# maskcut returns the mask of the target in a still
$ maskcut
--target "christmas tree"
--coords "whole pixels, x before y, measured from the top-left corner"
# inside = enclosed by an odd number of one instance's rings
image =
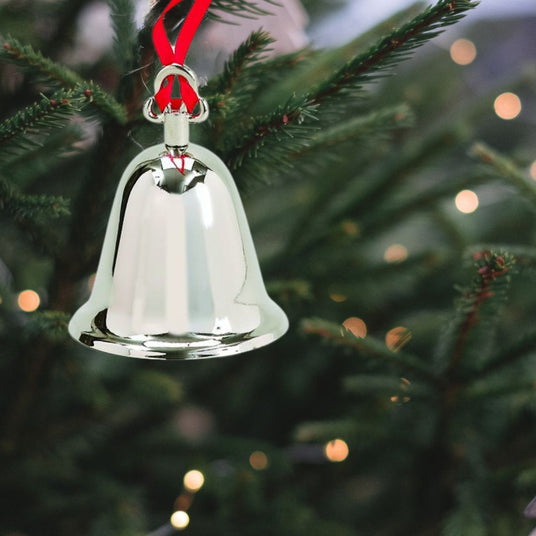
[[[231,170],[242,195],[269,293],[289,315],[291,331],[275,344],[237,358],[179,362],[146,361],[98,354],[72,342],[65,327],[73,311],[87,298],[100,253],[106,222],[119,175],[136,153],[161,139],[161,128],[143,120],[141,109],[158,64],[151,41],[151,28],[168,1],[155,1],[139,29],[133,0],[108,0],[116,45],[85,58],[76,55],[80,16],[96,5],[89,0],[7,1],[0,4],[0,222],[0,395],[2,402],[0,534],[8,536],[140,536],[149,534],[318,536],[383,535],[506,536],[529,533],[533,525],[522,512],[536,491],[534,463],[536,392],[535,279],[536,169],[533,126],[524,107],[535,88],[535,65],[514,66],[501,77],[485,64],[486,53],[515,32],[505,23],[474,25],[472,40],[457,40],[449,50],[430,46],[446,28],[479,9],[474,1],[441,0],[429,7],[417,3],[344,45],[325,50],[308,47],[285,54],[269,54],[276,43],[259,25],[200,90],[210,105],[210,120],[192,129],[192,139],[217,153]],[[271,1],[213,0],[207,19],[216,25],[229,14],[253,18],[271,10]],[[171,35],[193,2],[183,2],[165,17]],[[338,3],[303,2],[317,21]]]

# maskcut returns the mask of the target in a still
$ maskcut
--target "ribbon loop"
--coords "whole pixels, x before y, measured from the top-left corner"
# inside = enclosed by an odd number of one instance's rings
[[[188,14],[183,22],[174,46],[172,45],[166,33],[164,25],[164,19],[167,13],[183,0],[171,0],[163,11],[153,27],[152,36],[155,49],[162,65],[167,66],[174,64],[183,65],[192,40],[212,0],[195,0]],[[197,82],[194,87],[188,77],[179,75],[180,98],[173,98],[172,96],[175,74],[171,74],[159,82],[159,87],[155,89],[155,99],[162,113],[169,104],[172,110],[179,110],[183,102],[191,115],[199,101],[199,97],[197,93]]]

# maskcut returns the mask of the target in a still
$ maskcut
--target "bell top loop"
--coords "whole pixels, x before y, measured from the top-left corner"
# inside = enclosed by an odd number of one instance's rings
[[[163,67],[157,74],[154,81],[154,86],[155,96],[149,98],[145,103],[143,109],[143,113],[146,119],[154,123],[164,123],[164,115],[172,113],[186,114],[188,122],[199,123],[205,121],[208,116],[209,110],[207,101],[199,95],[198,88],[198,80],[194,71],[185,65],[177,64],[171,64]],[[168,104],[160,114],[155,110],[157,102],[157,95],[162,89],[164,83],[167,79],[168,83],[172,83],[171,77],[181,77],[189,87],[196,98],[196,105],[199,109],[199,113],[195,114],[188,111],[187,107],[183,101],[179,110],[173,110],[171,104]]]

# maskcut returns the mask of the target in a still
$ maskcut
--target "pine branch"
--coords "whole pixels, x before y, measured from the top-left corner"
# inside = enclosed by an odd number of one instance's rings
[[[225,160],[231,169],[254,166],[258,172],[266,171],[272,165],[276,164],[280,167],[288,164],[284,157],[298,148],[308,145],[312,128],[308,120],[314,119],[316,107],[306,99],[293,97],[284,105],[279,107],[271,114],[261,117],[250,118],[248,127],[237,134],[231,149],[225,153]],[[286,142],[282,143],[285,138]]]
[[[54,219],[69,214],[69,206],[68,201],[61,197],[40,195],[26,195],[18,192],[8,183],[4,180],[0,179],[0,211],[4,212],[17,221],[49,219]]]
[[[470,288],[461,290],[461,297],[458,303],[456,316],[446,332],[446,340],[442,340],[439,349],[439,355],[442,359],[448,355],[448,361],[445,374],[450,378],[457,372],[459,367],[476,327],[483,324],[484,317],[498,319],[497,310],[506,297],[506,290],[510,281],[510,273],[515,262],[514,258],[509,253],[501,252],[482,251],[473,254],[474,266],[476,273]],[[486,324],[485,342],[490,346],[492,329]],[[485,356],[484,345],[480,345],[478,349],[479,362]],[[478,368],[478,361],[469,364]]]
[[[269,34],[263,31],[255,31],[250,34],[246,41],[239,46],[226,63],[223,71],[207,89],[207,98],[210,109],[214,111],[215,119],[212,123],[213,135],[217,148],[221,137],[224,120],[240,108],[246,108],[259,80],[244,76],[244,71],[247,67],[260,60],[262,54],[273,41]]]
[[[262,30],[258,30],[251,33],[246,40],[236,50],[225,64],[223,71],[216,79],[216,90],[223,98],[227,97],[232,93],[236,83],[246,67],[262,59],[262,53],[266,51],[268,46],[274,41],[268,33]]]
[[[44,338],[54,342],[63,341],[68,339],[68,335],[67,326],[70,318],[70,314],[60,311],[37,311],[28,316],[28,322],[24,327],[25,336],[30,339]]]
[[[50,59],[43,56],[41,52],[35,50],[29,45],[25,45],[16,39],[10,36],[4,37],[0,35],[0,41],[3,41],[3,46],[0,50],[0,60],[9,61],[26,69],[30,69],[32,73],[41,75],[49,81],[54,82],[64,87],[71,88],[78,84],[83,82],[83,79],[73,71],[62,65],[55,62]]]
[[[5,152],[11,151],[15,148],[20,149],[35,147],[37,143],[35,139],[27,134],[34,134],[41,129],[61,128],[72,115],[80,110],[82,103],[80,98],[71,91],[61,90],[53,94],[51,98],[43,96],[42,100],[18,112],[11,117],[0,123],[0,149]]]
[[[319,234],[325,236],[329,235],[335,222],[354,217],[361,219],[362,215],[367,213],[370,206],[380,207],[383,200],[387,198],[413,173],[421,168],[432,159],[459,142],[466,135],[461,129],[449,127],[427,137],[424,142],[409,145],[401,152],[402,156],[381,166],[367,177],[360,176],[358,180],[351,175],[346,187],[342,191],[332,188],[323,190],[318,199],[297,223],[289,235],[286,247],[282,251],[282,256],[287,257],[291,251],[298,253],[304,251],[312,243],[318,243]],[[399,203],[400,215],[425,206],[420,204],[422,197],[416,196],[413,200],[398,202],[405,204],[405,209]],[[384,225],[389,225],[389,219],[384,210],[376,211],[369,216],[373,221],[372,225],[382,220]],[[488,177],[469,177],[460,179],[459,184],[465,184],[474,180],[478,183]],[[439,199],[444,195],[449,195],[453,184],[445,186],[446,192],[437,191],[435,199]],[[332,202],[337,195],[337,203]],[[359,221],[359,227],[364,222]]]
[[[114,49],[115,55],[118,61],[118,71],[123,73],[131,70],[134,63],[134,53],[136,44],[137,32],[135,20],[135,7],[132,0],[108,0],[114,33]]]
[[[325,151],[334,149],[345,142],[351,142],[354,146],[362,142],[376,142],[378,138],[385,137],[389,130],[412,126],[414,117],[407,105],[403,104],[371,112],[364,116],[358,116],[347,121],[342,121],[333,127],[320,130],[312,139],[310,143],[303,151],[295,153],[295,158],[317,151],[325,158]]]
[[[208,16],[214,20],[222,21],[222,17],[218,15],[218,11],[228,13],[245,18],[255,18],[256,16],[269,15],[270,12],[260,7],[259,2],[248,0],[213,0],[208,12]],[[274,5],[278,5],[277,0],[261,0],[265,3]]]
[[[372,232],[377,233],[386,228],[391,227],[402,220],[421,211],[426,211],[445,198],[455,195],[459,191],[472,185],[481,184],[489,178],[481,173],[472,173],[449,182],[442,183],[424,192],[409,199],[405,199],[394,202],[389,206],[379,207],[374,214],[361,214],[363,218],[360,224],[363,233]],[[361,215],[352,211],[348,214],[349,218]]]
[[[74,89],[75,92],[85,97],[87,102],[91,104],[93,109],[103,114],[104,118],[111,118],[121,125],[127,124],[127,108],[120,103],[97,84],[91,81],[77,84]]]
[[[352,348],[398,366],[434,384],[438,384],[440,380],[430,371],[428,366],[423,363],[421,359],[408,353],[399,351],[395,352],[391,351],[383,342],[368,335],[364,338],[355,337],[351,332],[336,324],[318,319],[307,319],[302,322],[302,329],[308,334],[312,334],[317,335],[328,341]]]
[[[466,0],[441,0],[434,6],[430,7],[400,28],[395,30],[371,47],[364,53],[359,55],[344,66],[319,87],[308,97],[316,104],[324,103],[327,99],[344,92],[359,93],[365,83],[372,81],[386,75],[386,69],[409,57],[412,50],[421,46],[426,42],[441,33],[441,29],[453,24],[463,17],[465,12],[475,7],[477,3]]]
[[[0,52],[0,59],[7,59],[20,66],[31,70],[32,74],[44,76],[48,81],[73,90],[73,96],[85,96],[93,106],[121,124],[126,123],[126,109],[109,94],[92,81],[86,81],[74,72],[67,68],[50,60],[28,45],[23,45],[16,39],[9,37],[4,39],[4,45]]]
[[[536,210],[536,184],[527,178],[526,174],[518,167],[514,161],[494,150],[482,142],[478,142],[473,145],[470,150],[471,155],[478,158],[483,163],[483,168],[487,170],[493,178],[501,178],[507,180],[509,184],[513,185],[520,194],[520,195],[528,200],[532,208]]]
[[[9,177],[9,182],[23,189],[46,174],[62,165],[65,159],[80,155],[81,151],[77,144],[85,137],[82,131],[78,126],[70,125],[51,133],[42,140],[41,145],[30,150],[25,150],[13,158],[0,162],[0,176]]]

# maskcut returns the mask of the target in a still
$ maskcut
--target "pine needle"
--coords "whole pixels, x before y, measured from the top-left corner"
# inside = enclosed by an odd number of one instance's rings
[[[137,34],[136,24],[134,19],[135,11],[135,6],[132,0],[108,0],[114,33],[114,49],[115,55],[118,61],[118,68],[119,72],[127,72],[131,70],[134,63]]]
[[[68,201],[61,197],[44,195],[29,195],[23,194],[15,190],[7,181],[0,179],[0,211],[10,216],[16,221],[50,219],[57,218],[61,216],[69,214],[69,205]]]
[[[402,368],[412,372],[422,378],[434,383],[439,381],[437,377],[432,374],[427,365],[425,365],[421,359],[408,353],[399,351],[392,351],[382,342],[369,335],[364,338],[356,337],[348,330],[339,325],[319,319],[307,319],[302,322],[302,328],[306,333],[317,335],[336,344],[350,347],[362,352],[394,364]]]
[[[15,150],[19,151],[39,145],[35,135],[40,131],[63,127],[71,116],[80,110],[82,106],[82,99],[71,90],[59,90],[50,97],[43,96],[42,100],[22,110],[0,123],[0,157],[11,154]]]
[[[501,154],[482,142],[478,142],[473,145],[470,150],[470,155],[479,159],[482,164],[482,168],[487,171],[492,178],[500,178],[506,181],[513,186],[514,186],[521,196],[529,201],[528,205],[534,209],[536,206],[536,186],[513,160]]]
[[[121,124],[125,123],[127,118],[126,109],[115,99],[97,84],[91,81],[87,81],[71,70],[43,56],[40,52],[36,51],[29,45],[24,45],[12,37],[3,38],[4,44],[0,52],[0,60],[5,59],[28,70],[32,75],[43,78],[53,85],[59,85],[66,89],[73,89],[73,96],[86,97],[96,109],[106,114]],[[0,144],[2,143],[0,132]]]
[[[327,99],[343,93],[359,94],[364,84],[386,75],[386,70],[409,57],[414,49],[419,47],[439,34],[443,28],[453,24],[463,17],[466,11],[475,7],[478,3],[466,0],[441,0],[434,6],[430,7],[406,24],[392,32],[367,50],[350,61],[324,82],[310,95],[310,99],[317,104],[324,103]]]
[[[225,154],[225,159],[230,169],[237,169],[246,165],[255,167],[258,171],[261,167],[265,171],[272,165],[284,166],[290,164],[284,157],[299,148],[307,145],[313,128],[311,122],[315,117],[316,106],[303,97],[299,98],[293,97],[284,105],[279,107],[272,113],[265,116],[250,118],[246,119],[248,126],[240,130],[232,142],[232,148]]]

